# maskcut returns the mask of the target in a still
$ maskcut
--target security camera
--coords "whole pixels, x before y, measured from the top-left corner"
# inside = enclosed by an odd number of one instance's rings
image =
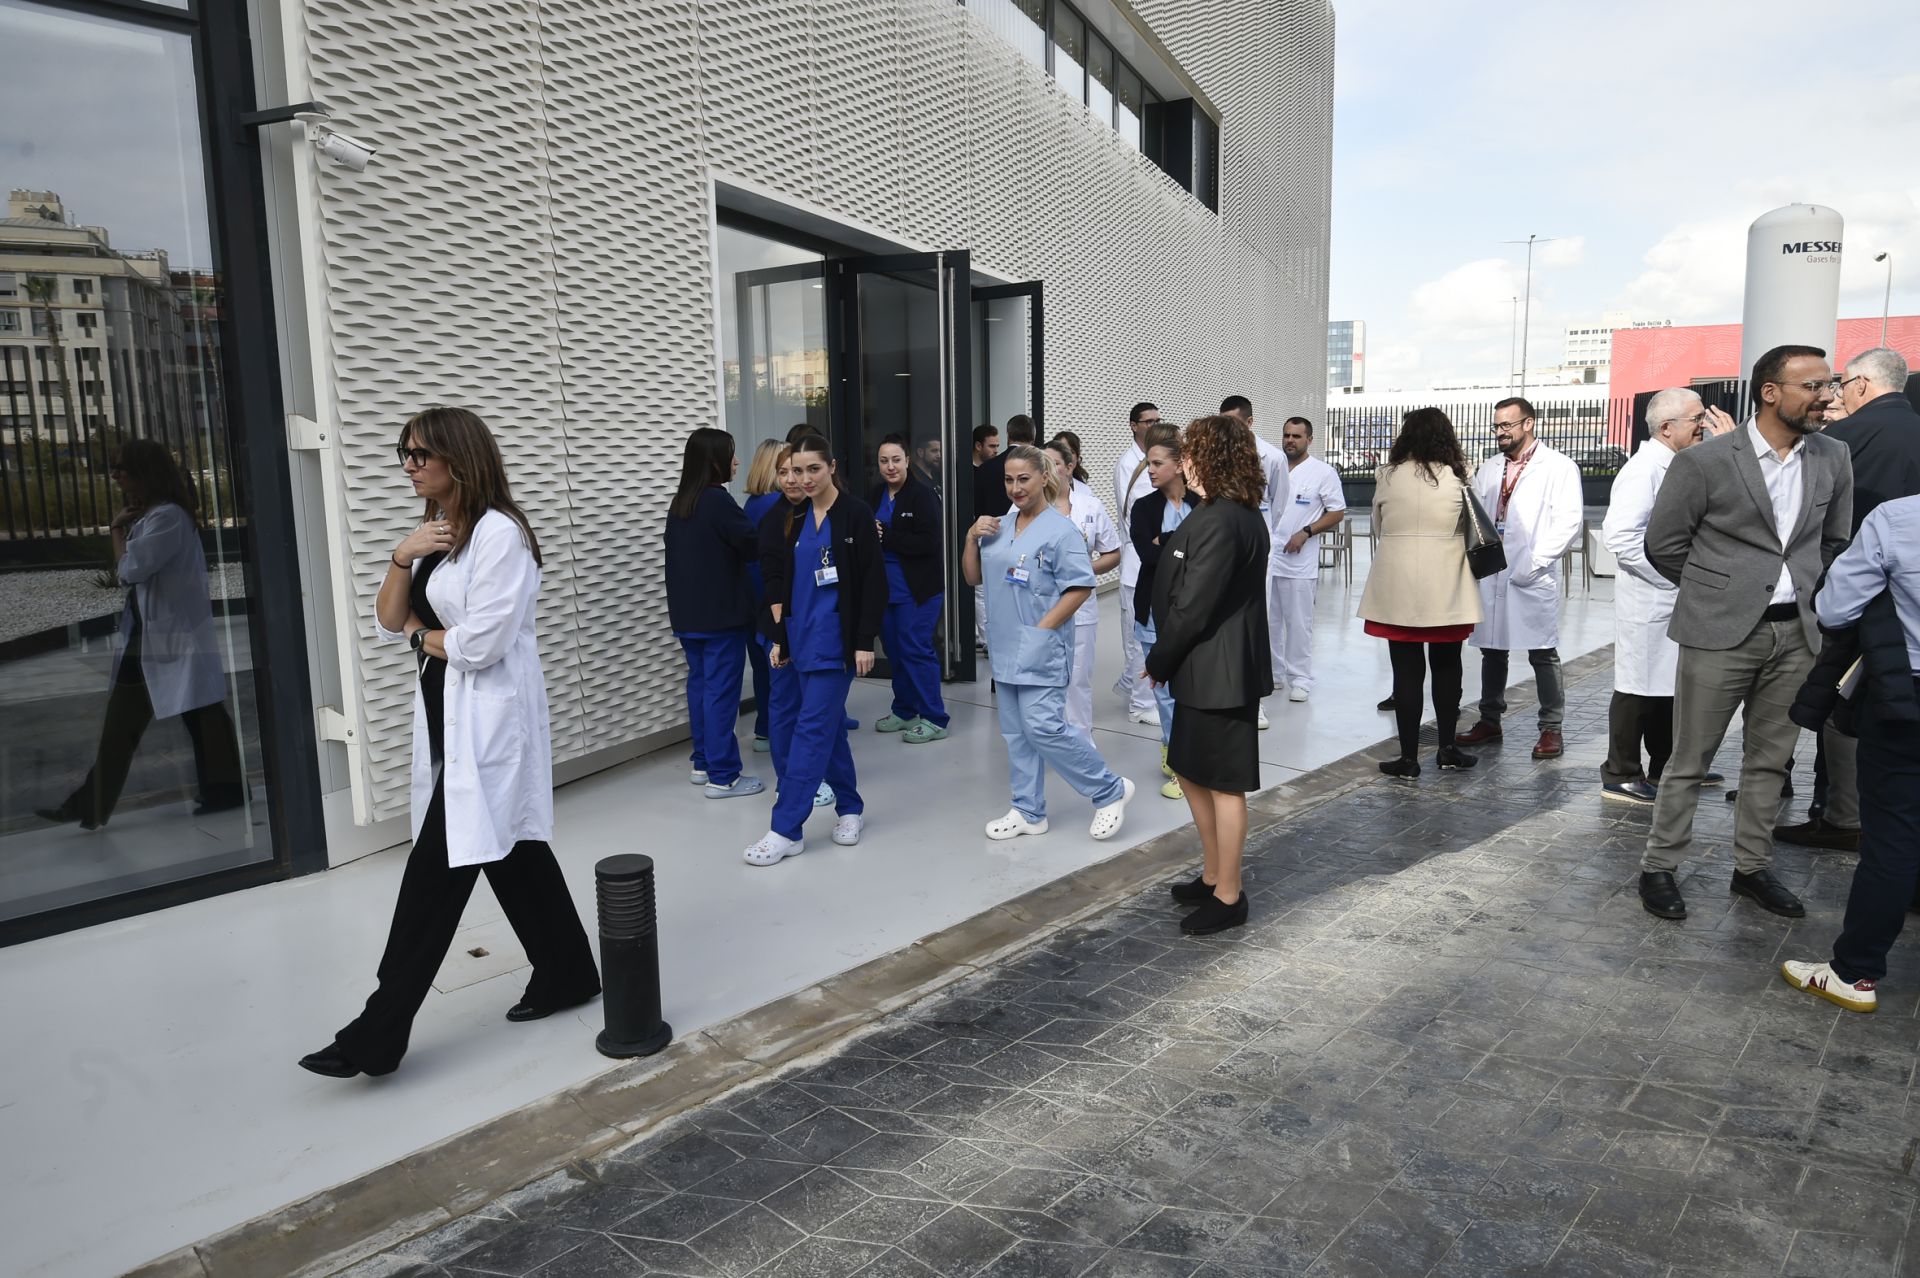
[[[317,150],[337,164],[353,172],[365,171],[377,148],[343,134],[323,129],[314,129],[312,141]]]

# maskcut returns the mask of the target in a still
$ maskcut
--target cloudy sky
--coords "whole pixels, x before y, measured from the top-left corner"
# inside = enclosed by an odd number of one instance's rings
[[[1879,315],[1886,267],[1870,260],[1883,249],[1894,253],[1894,314],[1920,313],[1920,4],[1865,0],[1830,9],[1766,0],[1611,0],[1607,3],[1335,0],[1339,20],[1330,315],[1368,321],[1369,388],[1425,389],[1434,378],[1505,375],[1510,365],[1512,298],[1521,294],[1524,248],[1499,243],[1537,233],[1558,241],[1535,248],[1531,366],[1558,363],[1564,326],[1614,308],[1681,324],[1739,321],[1747,225],[1785,202],[1824,203],[1846,217],[1841,316]]]

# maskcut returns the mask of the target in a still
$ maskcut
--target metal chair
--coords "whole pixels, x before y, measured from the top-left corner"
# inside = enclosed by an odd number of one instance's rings
[[[1323,570],[1330,568],[1342,568],[1346,582],[1350,584],[1353,579],[1352,546],[1348,521],[1344,520],[1322,536],[1319,567]]]
[[[1561,563],[1563,574],[1563,592],[1570,592],[1573,567],[1573,562],[1576,557],[1581,561],[1583,593],[1590,593],[1594,575],[1590,541],[1593,535],[1592,528],[1584,524],[1580,536],[1562,557]]]

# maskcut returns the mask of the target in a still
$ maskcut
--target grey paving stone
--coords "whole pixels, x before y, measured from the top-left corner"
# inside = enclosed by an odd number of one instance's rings
[[[890,1250],[886,1245],[811,1236],[770,1261],[758,1272],[766,1278],[848,1278],[863,1271]]]
[[[1014,1244],[1015,1236],[978,1213],[962,1207],[953,1207],[900,1243],[900,1249],[948,1278],[969,1278]]]
[[[520,1278],[559,1256],[580,1246],[588,1240],[589,1234],[546,1224],[521,1224],[452,1259],[450,1265],[479,1273]]]
[[[590,1235],[584,1244],[564,1254],[533,1271],[532,1278],[640,1278],[650,1272],[649,1268],[609,1237]]]

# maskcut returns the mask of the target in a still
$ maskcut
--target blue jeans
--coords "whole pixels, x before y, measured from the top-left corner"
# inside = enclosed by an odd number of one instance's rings
[[[734,734],[739,712],[741,684],[749,632],[744,629],[706,638],[678,636],[688,665],[687,700],[692,739],[692,762],[694,769],[706,772],[710,783],[727,786],[740,776],[742,768],[738,744]]]
[[[1163,744],[1169,743],[1174,710],[1174,701],[1169,686],[1159,686],[1152,689],[1158,713]],[[1134,634],[1141,646],[1143,658],[1150,652],[1156,640],[1156,631],[1151,621],[1136,620],[1134,624]]]
[[[770,824],[772,831],[790,839],[799,839],[822,780],[826,781],[834,792],[837,815],[862,814],[865,805],[857,790],[854,763],[846,728],[844,707],[854,674],[845,669],[816,672],[794,672],[788,667],[797,696],[796,712],[787,726],[786,740],[776,756],[779,786]]]
[[[1065,721],[1065,688],[998,683],[995,688],[1001,732],[1007,745],[1013,806],[1031,823],[1045,818],[1044,767],[1049,764],[1071,787],[1100,807],[1118,801],[1124,793],[1124,780],[1109,769],[1088,736],[1070,727]]]
[[[923,603],[888,604],[883,615],[881,637],[892,667],[893,715],[902,719],[922,718],[944,729],[951,722],[942,700],[939,662],[933,646],[934,630],[942,609],[943,595],[937,594]]]

